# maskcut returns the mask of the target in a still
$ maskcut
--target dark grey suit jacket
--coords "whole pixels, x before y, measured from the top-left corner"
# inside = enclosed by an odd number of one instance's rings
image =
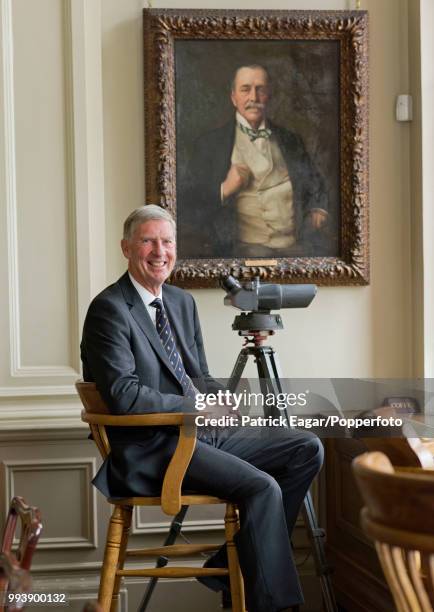
[[[94,382],[112,413],[117,415],[138,414],[150,412],[193,412],[194,400],[183,397],[182,388],[175,375],[154,325],[138,293],[126,273],[117,282],[107,288],[92,301],[85,320],[81,348],[84,380]],[[177,442],[177,428],[119,428],[108,429],[112,452],[94,481],[104,494],[113,496],[132,495],[153,495],[159,492],[163,475]],[[201,331],[196,306],[192,296],[177,287],[163,285],[163,301],[174,331],[186,371],[201,392],[210,392],[222,388],[209,374],[205,356]]]

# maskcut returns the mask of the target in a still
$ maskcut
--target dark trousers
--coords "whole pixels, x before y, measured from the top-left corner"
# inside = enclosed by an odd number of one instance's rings
[[[262,428],[254,429],[240,427],[213,433],[211,440],[208,436],[201,442],[201,433],[184,481],[186,488],[220,497],[237,503],[240,511],[240,528],[236,542],[242,572],[245,583],[246,603],[249,612],[276,612],[304,602],[292,554],[290,538],[301,504],[310,485],[322,465],[323,449],[320,440],[312,434],[292,429],[280,428]]]

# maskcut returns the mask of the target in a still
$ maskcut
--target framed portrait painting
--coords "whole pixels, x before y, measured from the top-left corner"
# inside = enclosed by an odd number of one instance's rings
[[[144,10],[145,125],[146,201],[166,207],[176,217],[178,260],[171,281],[183,287],[216,287],[221,277],[230,274],[242,279],[260,276],[263,280],[286,283],[312,282],[331,285],[365,284],[369,283],[368,168],[368,33],[367,12],[282,11],[158,10]]]

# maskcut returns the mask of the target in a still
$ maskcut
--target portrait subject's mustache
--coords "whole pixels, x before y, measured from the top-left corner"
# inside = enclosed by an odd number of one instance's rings
[[[265,104],[257,102],[248,102],[245,107],[245,110],[252,109],[261,109],[261,110],[265,109]]]

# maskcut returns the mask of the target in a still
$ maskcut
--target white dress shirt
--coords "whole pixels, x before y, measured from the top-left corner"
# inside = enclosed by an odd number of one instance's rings
[[[268,140],[267,138],[256,138],[252,143],[259,152],[263,153],[267,150]],[[236,114],[236,121],[240,124],[249,129],[253,129],[247,120],[237,111]],[[266,129],[266,124],[264,119],[258,127],[257,130]]]
[[[150,305],[154,300],[158,298],[163,302],[162,297],[162,292],[161,288],[158,295],[155,295],[150,292],[134,279],[130,272],[128,272],[130,280],[135,288],[138,292],[155,326],[156,326],[156,308]]]

